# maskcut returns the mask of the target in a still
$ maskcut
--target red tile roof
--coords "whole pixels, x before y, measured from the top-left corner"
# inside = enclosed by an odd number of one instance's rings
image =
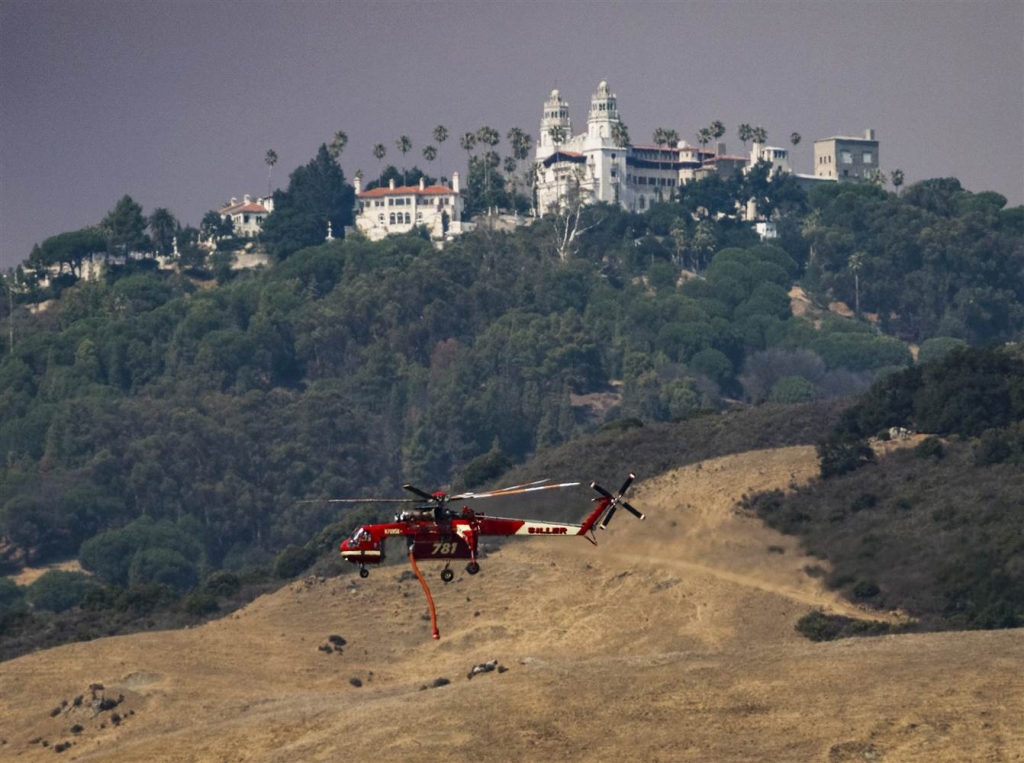
[[[267,213],[266,208],[259,204],[253,203],[231,207],[221,211],[224,214],[249,213]]]
[[[405,186],[393,188],[385,187],[380,187],[370,190],[361,192],[358,196],[359,198],[392,196],[423,195],[455,195],[455,192],[450,188],[439,185],[428,186],[421,190],[418,186]]]

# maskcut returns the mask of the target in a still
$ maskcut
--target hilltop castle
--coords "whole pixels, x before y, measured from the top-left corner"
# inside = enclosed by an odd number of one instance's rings
[[[774,172],[792,173],[788,149],[754,142],[748,155],[726,154],[724,144],[717,143],[714,150],[691,145],[682,139],[674,145],[633,145],[619,115],[617,97],[603,80],[592,97],[585,132],[573,135],[568,103],[555,89],[544,105],[536,154],[538,212],[548,212],[577,187],[589,202],[612,202],[632,211],[643,211],[659,200],[670,200],[680,185],[714,174],[725,176],[744,171],[759,161],[771,162]],[[878,143],[870,129],[865,139],[827,138],[815,142],[816,175],[794,175],[802,184],[867,179],[867,169],[878,167]],[[848,165],[856,154],[856,166],[852,171],[828,173],[828,168],[844,162]],[[850,142],[855,142],[857,151],[851,151]]]

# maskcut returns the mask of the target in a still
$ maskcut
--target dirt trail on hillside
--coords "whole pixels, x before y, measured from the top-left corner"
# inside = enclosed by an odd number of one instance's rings
[[[867,616],[822,587],[804,568],[821,563],[802,554],[797,544],[736,509],[742,494],[803,483],[817,471],[813,448],[790,448],[726,457],[640,482],[630,500],[649,515],[643,524],[621,511],[596,548],[579,539],[545,538],[510,544],[483,560],[483,572],[442,586],[432,565],[426,565],[439,613],[442,641],[432,642],[419,583],[399,580],[401,565],[375,570],[371,577],[295,583],[222,620],[192,630],[134,635],[60,647],[0,665],[0,760],[53,760],[56,742],[75,742],[63,755],[81,761],[331,761],[351,759],[481,761],[905,761],[1024,760],[1024,677],[1024,630],[900,636],[811,644],[794,633],[795,620],[813,608]],[[108,696],[122,697],[119,725],[111,723],[111,711],[59,706],[99,681]],[[472,665],[494,659],[508,669],[465,678]],[[347,639],[341,653],[320,651],[331,633]],[[425,689],[442,677],[450,684]]]

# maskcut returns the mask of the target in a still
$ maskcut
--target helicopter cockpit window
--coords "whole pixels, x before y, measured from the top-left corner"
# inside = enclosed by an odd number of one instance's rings
[[[354,533],[352,537],[352,542],[358,544],[368,539],[370,535],[362,528],[358,528]]]

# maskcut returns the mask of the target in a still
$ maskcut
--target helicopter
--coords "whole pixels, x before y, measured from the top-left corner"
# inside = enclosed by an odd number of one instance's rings
[[[458,510],[448,507],[451,503],[503,497],[579,486],[579,482],[549,484],[550,479],[483,492],[468,492],[450,495],[444,492],[427,492],[409,484],[401,486],[417,498],[371,498],[329,499],[328,503],[396,503],[417,505],[397,514],[392,522],[361,526],[340,543],[339,552],[345,560],[358,566],[361,578],[369,577],[368,565],[379,565],[385,560],[387,539],[405,538],[411,567],[423,588],[429,605],[434,639],[440,639],[432,596],[425,579],[416,564],[417,560],[436,560],[446,562],[440,575],[443,582],[448,583],[454,579],[453,560],[467,560],[466,572],[473,576],[481,570],[478,558],[480,536],[562,537],[582,536],[595,545],[594,528],[605,529],[619,506],[643,521],[646,516],[623,499],[635,477],[631,472],[615,495],[593,482],[589,486],[600,495],[593,500],[597,505],[580,524],[542,521],[492,516],[478,512],[465,503]]]

